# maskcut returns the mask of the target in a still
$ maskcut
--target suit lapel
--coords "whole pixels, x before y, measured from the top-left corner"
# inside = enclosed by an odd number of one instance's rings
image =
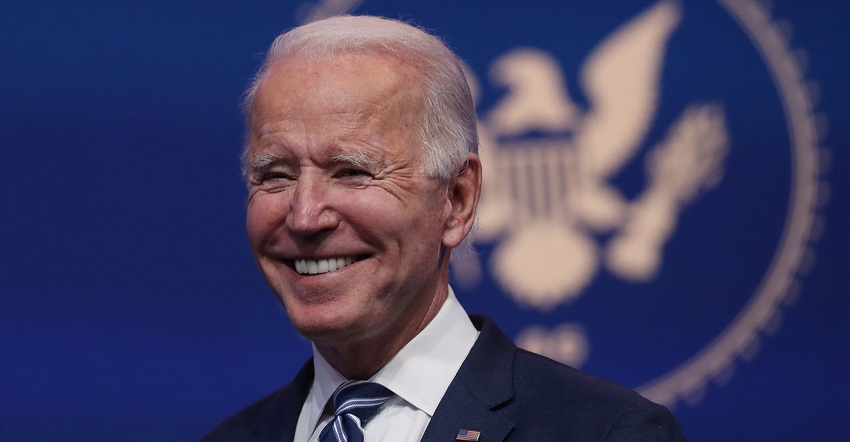
[[[513,426],[513,422],[500,420],[497,415],[485,407],[462,385],[452,385],[441,402],[425,432],[422,439],[423,442],[439,442],[454,441],[460,430],[464,429],[479,431],[481,436],[479,440],[483,442],[502,442]]]
[[[480,332],[479,337],[437,408],[423,437],[422,442],[453,441],[462,429],[480,431],[480,442],[495,442],[503,440],[514,426],[513,422],[500,416],[496,408],[513,398],[512,368],[516,347],[487,317],[471,316],[473,323]]]

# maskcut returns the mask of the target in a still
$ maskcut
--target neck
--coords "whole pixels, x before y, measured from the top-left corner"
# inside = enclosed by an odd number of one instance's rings
[[[367,380],[373,376],[397,354],[400,350],[426,327],[437,314],[447,298],[448,294],[448,285],[443,285],[435,293],[426,308],[420,310],[420,314],[410,318],[388,334],[380,334],[363,340],[341,344],[315,342],[316,348],[330,365],[347,379]]]

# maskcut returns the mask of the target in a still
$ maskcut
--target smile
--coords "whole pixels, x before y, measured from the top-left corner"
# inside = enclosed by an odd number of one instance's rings
[[[294,260],[294,267],[296,272],[300,274],[311,274],[309,275],[321,274],[337,270],[356,262],[357,259],[353,257],[346,257],[344,258],[335,258],[315,260],[298,259]]]

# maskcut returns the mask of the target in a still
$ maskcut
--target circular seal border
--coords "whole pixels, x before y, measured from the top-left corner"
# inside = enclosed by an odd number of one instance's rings
[[[762,335],[776,330],[781,322],[781,305],[793,302],[799,293],[799,276],[811,266],[814,255],[812,245],[824,228],[824,222],[818,213],[826,203],[827,183],[821,178],[822,155],[829,157],[826,149],[819,151],[819,136],[810,92],[805,83],[804,69],[795,57],[779,24],[773,20],[765,4],[752,0],[717,0],[747,34],[762,57],[778,90],[788,124],[789,138],[792,143],[793,178],[788,211],[780,243],[770,265],[754,295],[734,320],[715,339],[699,352],[671,371],[636,389],[639,393],[653,401],[672,407],[681,399],[693,405],[701,399],[710,380],[722,385],[732,376],[736,359],[750,360],[757,354]],[[301,3],[297,19],[301,23],[334,14],[350,13],[365,0],[343,0],[339,2],[321,0],[315,3]]]
[[[636,389],[641,394],[653,401],[672,406],[682,399],[693,405],[701,399],[710,380],[720,385],[728,381],[734,370],[734,363],[739,357],[746,361],[754,357],[759,348],[762,334],[769,334],[778,328],[782,317],[781,306],[794,301],[799,292],[799,276],[809,268],[815,255],[811,246],[823,230],[824,222],[818,213],[826,201],[820,192],[828,186],[822,181],[818,133],[811,95],[804,81],[804,71],[790,47],[789,40],[764,4],[751,0],[717,0],[746,32],[763,59],[770,72],[784,108],[792,149],[792,187],[788,210],[780,244],[765,275],[751,298],[735,319],[712,342],[677,368]]]

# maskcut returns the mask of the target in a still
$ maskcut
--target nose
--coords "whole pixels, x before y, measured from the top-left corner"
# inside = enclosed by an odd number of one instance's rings
[[[293,233],[305,236],[336,228],[339,223],[338,215],[334,210],[330,201],[328,184],[323,181],[321,177],[310,174],[302,173],[297,179],[294,193],[290,205],[289,215],[286,220],[286,226]]]

